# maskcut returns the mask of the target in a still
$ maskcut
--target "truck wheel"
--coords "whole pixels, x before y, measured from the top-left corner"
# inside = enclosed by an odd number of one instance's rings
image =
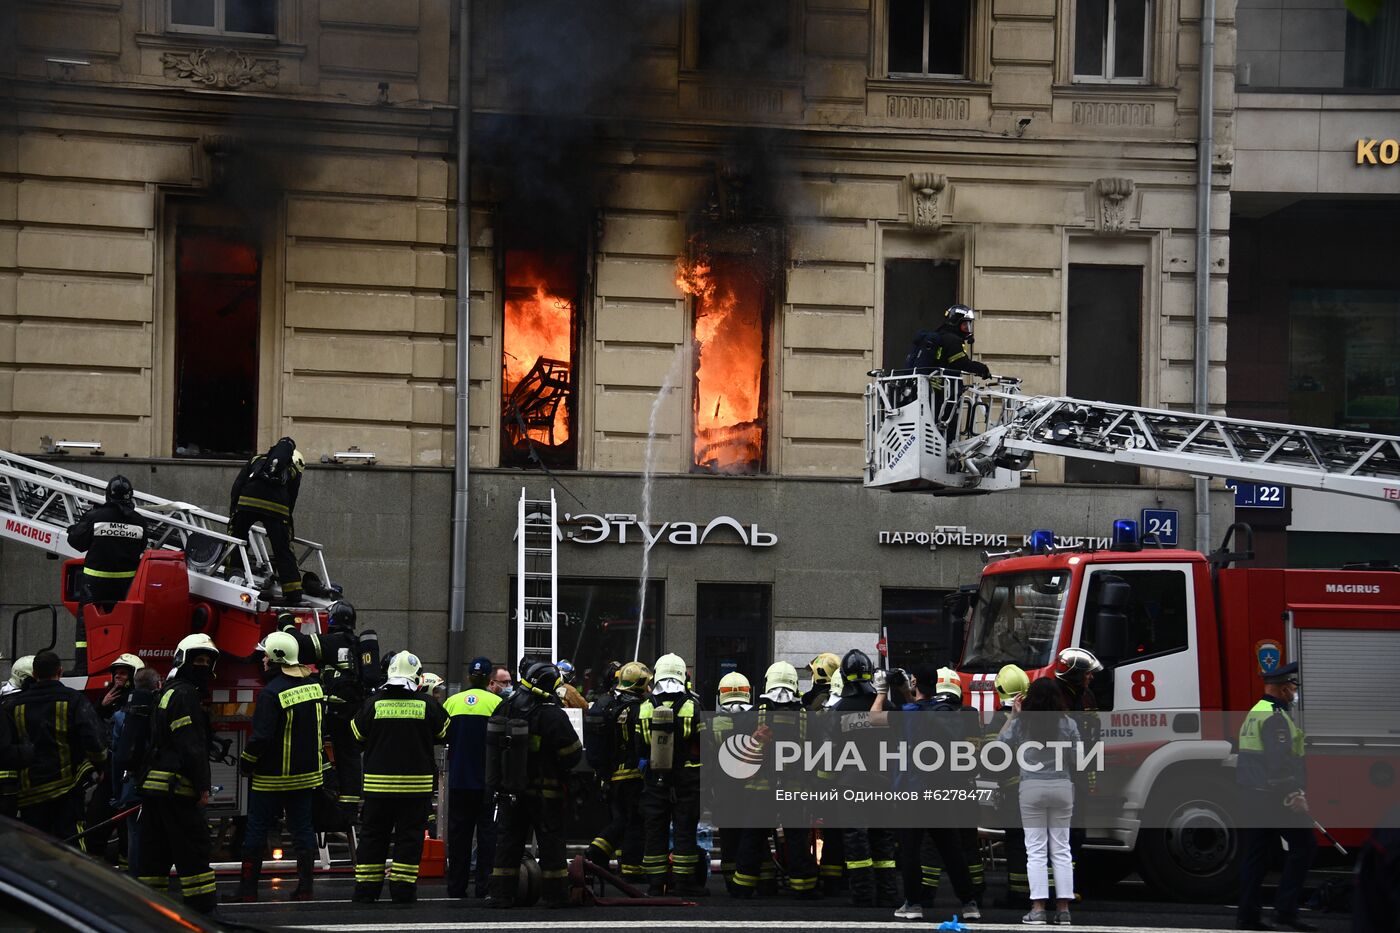
[[[1230,802],[1234,791],[1219,781],[1199,782],[1191,789],[1166,791],[1160,801],[1154,798],[1148,809],[1148,824],[1154,828],[1140,830],[1137,842],[1138,866],[1143,879],[1169,899],[1187,901],[1216,901],[1237,892],[1241,856],[1239,831],[1231,814]]]

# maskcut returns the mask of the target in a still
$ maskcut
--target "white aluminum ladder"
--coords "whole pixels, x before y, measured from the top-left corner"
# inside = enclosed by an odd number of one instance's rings
[[[262,528],[255,525],[246,541],[227,535],[228,518],[187,503],[135,492],[137,511],[152,524],[151,546],[186,552],[190,594],[216,603],[257,612],[267,607],[260,594],[275,582],[268,541]],[[104,503],[107,481],[0,450],[0,536],[42,549],[63,559],[83,556],[67,544],[66,531],[90,507]],[[330,583],[321,544],[299,538],[292,541],[299,568],[316,573],[324,585]],[[304,594],[305,604],[323,609],[330,601]],[[109,462],[114,474],[120,464]]]
[[[516,597],[516,658],[528,657],[542,661],[556,661],[558,648],[557,565],[557,545],[558,541],[557,506],[552,488],[548,500],[528,499],[526,490],[522,487],[518,505],[516,538],[517,554]]]

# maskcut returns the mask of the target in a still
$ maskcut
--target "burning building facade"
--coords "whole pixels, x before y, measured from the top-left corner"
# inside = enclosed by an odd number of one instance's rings
[[[378,455],[377,473],[312,472],[376,519],[301,518],[298,528],[343,547],[380,632],[412,632],[425,659],[442,657],[451,465],[457,431],[468,434],[471,471],[468,644],[473,653],[508,654],[515,499],[555,484],[563,525],[561,650],[592,665],[636,623],[642,548],[650,552],[645,658],[665,648],[694,661],[702,691],[731,666],[756,676],[769,661],[876,642],[943,650],[935,606],[981,567],[975,545],[928,545],[939,525],[1001,535],[1041,526],[1084,535],[1147,505],[1181,509],[1189,535],[1190,490],[1169,477],[1074,475],[1048,460],[1029,489],[1002,499],[938,500],[871,494],[861,489],[863,392],[869,370],[900,365],[914,335],[959,300],[980,310],[975,352],[996,371],[1024,377],[1028,390],[1170,407],[1191,404],[1197,9],[1178,0],[1081,12],[1066,0],[970,1],[963,9],[930,0],[679,1],[652,3],[473,2],[470,242],[452,242],[455,18],[446,0],[399,5],[273,3],[269,36],[182,29],[161,0],[87,4],[59,29],[58,3],[24,3],[11,74],[19,118],[0,144],[0,220],[15,234],[0,258],[0,283],[19,311],[2,445],[33,452],[42,433],[96,434],[111,452],[159,462],[173,458],[178,226],[228,232],[228,205],[209,205],[215,169],[252,153],[275,167],[257,226],[255,385],[252,449],[291,432],[314,461],[352,444]],[[1212,402],[1222,404],[1228,174],[1217,171],[1214,240]],[[1217,40],[1217,166],[1229,163],[1233,23],[1225,6]],[[469,423],[453,424],[453,355],[458,339],[470,344]],[[453,333],[454,262],[470,267],[470,332]],[[132,99],[152,104],[114,131],[107,121]],[[68,369],[59,348],[87,355],[97,376]],[[161,472],[198,488],[196,463]],[[651,521],[643,525],[642,474],[652,474]],[[53,65],[81,50],[90,66]]]

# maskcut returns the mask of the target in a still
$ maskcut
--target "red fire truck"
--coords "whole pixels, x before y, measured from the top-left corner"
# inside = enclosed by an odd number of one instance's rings
[[[1143,547],[1133,522],[1116,522],[1110,550],[1058,548],[1050,531],[1030,534],[1026,549],[988,557],[967,624],[960,666],[969,703],[987,712],[997,706],[992,680],[1004,664],[1017,664],[1033,678],[1050,675],[1058,652],[1073,645],[1090,649],[1106,666],[1093,683],[1108,751],[1108,768],[1088,806],[1089,846],[1137,856],[1115,861],[1124,875],[1135,865],[1146,880],[1175,897],[1205,900],[1232,892],[1240,851],[1230,811],[1240,716],[1262,696],[1262,669],[1298,660],[1304,676],[1297,709],[1308,738],[1309,796],[1313,816],[1344,844],[1359,842],[1400,795],[1400,705],[1386,698],[1400,652],[1400,573],[1376,569],[1305,570],[1252,567],[1248,528],[1234,525],[1217,553]],[[1024,398],[1013,379],[982,388],[938,389],[925,374],[882,375],[867,391],[867,486],[963,494],[1015,488],[1035,452],[1324,489],[1393,501],[1400,496],[1400,438],[1322,430],[1048,397]]]

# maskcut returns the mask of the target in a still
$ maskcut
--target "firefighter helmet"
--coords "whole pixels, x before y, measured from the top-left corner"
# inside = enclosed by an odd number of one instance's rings
[[[1000,669],[995,679],[995,689],[1002,703],[1006,704],[1014,701],[1017,697],[1025,694],[1029,687],[1029,679],[1025,671],[1015,664],[1007,664]]]
[[[684,660],[675,654],[667,654],[658,658],[655,666],[654,683],[658,692],[679,692],[686,689],[687,677]]]
[[[19,689],[26,687],[33,679],[33,655],[26,655],[18,658],[13,662],[9,679],[10,684]]]
[[[394,653],[388,667],[387,678],[406,680],[416,685],[419,681],[421,666],[421,661],[417,656],[406,650]]]
[[[623,666],[622,662],[615,661],[609,661],[603,672],[601,679],[601,688],[605,691],[609,691],[617,687],[618,676]]]
[[[548,661],[534,663],[530,668],[527,676],[529,685],[535,692],[554,696],[556,691],[563,681],[558,665]]]
[[[444,680],[437,674],[429,672],[420,672],[418,679],[419,689],[424,692],[431,692],[439,686],[444,684]]]
[[[733,704],[749,704],[752,700],[752,691],[750,683],[746,677],[736,670],[725,675],[719,682],[717,697],[717,704],[721,709]]]
[[[144,663],[140,658],[133,654],[127,653],[123,653],[109,666],[109,670],[120,666],[129,667],[132,673],[145,667]]]
[[[833,653],[823,652],[817,656],[809,663],[808,667],[812,674],[812,681],[815,686],[829,683],[832,676],[839,670],[841,661],[839,657]]]
[[[107,483],[105,491],[105,500],[107,504],[115,504],[128,505],[133,502],[134,492],[132,484],[125,476],[119,474],[112,477]]]
[[[568,684],[573,684],[576,679],[576,673],[574,665],[568,659],[561,659],[557,665],[564,682]]]
[[[355,608],[350,602],[343,600],[337,600],[328,607],[328,628],[352,630],[355,628],[357,617]]]
[[[269,633],[258,646],[272,663],[281,666],[296,666],[299,662],[299,652],[297,639],[291,633],[278,631]]]
[[[852,649],[842,658],[839,669],[843,681],[847,684],[872,680],[875,668],[870,658],[865,652],[858,649]]]
[[[951,668],[938,668],[934,695],[955,694],[961,699],[963,693],[961,679],[957,671]]]
[[[966,340],[973,336],[973,329],[976,313],[971,307],[961,304],[954,304],[948,308],[945,314],[945,322],[959,333]]]
[[[621,667],[618,673],[618,689],[639,695],[644,694],[650,687],[652,676],[651,670],[643,663],[639,661],[631,661]]]
[[[291,467],[292,471],[295,475],[299,475],[303,473],[305,468],[305,457],[299,449],[294,449],[291,458]]]
[[[1091,651],[1082,648],[1072,647],[1062,650],[1058,655],[1055,670],[1055,677],[1073,683],[1082,683],[1088,675],[1102,670],[1103,666]]]
[[[201,633],[197,633],[186,636],[177,644],[173,659],[173,667],[178,668],[183,667],[191,654],[203,651],[214,655],[210,662],[217,661],[219,651],[210,637]],[[292,639],[294,645],[296,640]]]
[[[765,694],[780,688],[785,688],[789,690],[795,695],[798,691],[798,681],[797,674],[793,666],[785,661],[778,661],[769,666],[765,674]]]

